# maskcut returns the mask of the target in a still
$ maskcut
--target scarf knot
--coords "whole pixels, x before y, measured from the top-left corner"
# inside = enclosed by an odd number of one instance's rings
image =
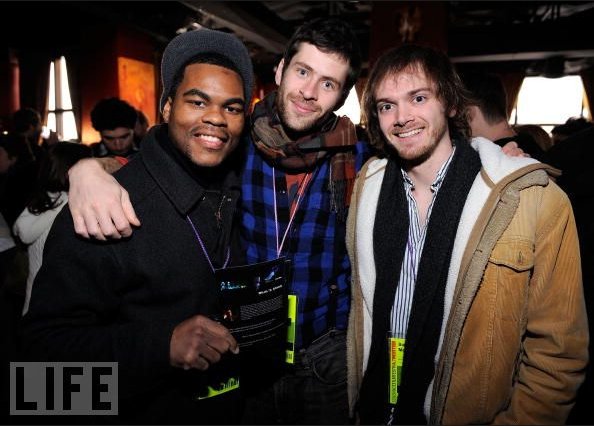
[[[339,117],[334,114],[330,115],[319,128],[306,136],[293,140],[287,135],[279,119],[276,103],[276,91],[255,105],[251,118],[251,128],[252,138],[256,147],[272,165],[293,173],[312,171],[322,161],[330,156],[330,176],[328,188],[331,194],[331,209],[336,213],[341,221],[345,221],[356,174],[354,149],[357,142],[356,128],[346,116]]]

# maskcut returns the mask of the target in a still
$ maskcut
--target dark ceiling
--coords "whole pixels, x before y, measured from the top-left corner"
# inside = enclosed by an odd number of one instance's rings
[[[13,48],[42,48],[44,44],[56,49],[76,49],[80,36],[90,25],[103,22],[129,25],[151,36],[163,46],[181,29],[192,29],[196,24],[236,33],[250,49],[256,70],[264,78],[272,75],[272,69],[294,29],[305,20],[320,16],[339,16],[350,22],[360,39],[364,56],[369,56],[370,29],[375,1],[176,1],[26,2],[3,2],[0,7],[5,23],[0,30],[0,42]],[[594,1],[590,2],[500,2],[449,1],[441,3],[446,6],[448,18],[448,54],[462,68],[470,68],[478,65],[502,68],[523,67],[530,74],[572,74],[594,64],[594,38],[590,29],[594,22]]]

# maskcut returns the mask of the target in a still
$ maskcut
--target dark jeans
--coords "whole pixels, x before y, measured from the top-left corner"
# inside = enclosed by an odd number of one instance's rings
[[[307,349],[303,349],[295,354],[295,364],[288,367],[286,373],[271,386],[253,396],[247,398],[242,423],[248,424],[349,424],[346,382],[347,378],[346,365],[346,332],[333,330],[315,340]]]

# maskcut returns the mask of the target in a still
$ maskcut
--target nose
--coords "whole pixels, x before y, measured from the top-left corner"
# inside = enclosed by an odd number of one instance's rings
[[[318,87],[316,82],[312,79],[307,79],[303,84],[300,90],[300,92],[304,99],[309,100],[317,100],[317,91]]]
[[[221,109],[216,106],[212,106],[206,110],[202,118],[202,121],[217,127],[224,126],[226,125],[226,119]]]
[[[394,126],[398,126],[401,127],[405,126],[408,122],[412,121],[412,118],[409,110],[406,105],[399,105],[396,109]]]

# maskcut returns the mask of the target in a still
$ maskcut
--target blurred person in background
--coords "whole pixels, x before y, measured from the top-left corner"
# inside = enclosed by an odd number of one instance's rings
[[[519,135],[526,134],[532,138],[545,153],[553,146],[552,138],[541,126],[532,124],[527,124],[525,125],[517,125],[512,127]]]
[[[42,139],[41,135],[43,130],[41,117],[38,111],[32,108],[23,108],[16,111],[13,115],[12,119],[15,132],[23,137],[26,142],[27,147],[34,160],[40,161],[44,155],[44,151],[41,145]]]
[[[101,100],[95,106],[91,112],[91,120],[94,129],[100,133],[101,141],[91,145],[94,157],[105,157],[112,156],[121,157],[129,160],[137,154],[138,150],[134,141],[134,129],[136,125],[138,117],[137,111],[130,105],[126,102],[118,98],[113,97]]]
[[[29,271],[23,309],[23,315],[28,309],[29,302],[33,281],[41,265],[45,241],[55,218],[67,202],[69,185],[68,180],[68,171],[78,160],[91,156],[91,148],[81,144],[65,142],[59,142],[48,148],[48,154],[41,163],[36,189],[29,204],[18,217],[13,227],[14,234],[18,237],[20,241],[28,246]]]
[[[570,117],[565,123],[555,126],[551,131],[553,146],[564,140],[572,135],[580,132],[594,126],[593,123],[587,120],[583,117]]]
[[[518,134],[509,123],[509,118],[507,112],[507,93],[498,75],[482,72],[474,72],[462,76],[464,84],[471,93],[469,112],[469,121],[471,129],[472,137],[481,136],[490,140],[502,147],[509,142],[514,142],[529,156],[542,162],[546,162],[546,154],[534,140],[526,133]]]

